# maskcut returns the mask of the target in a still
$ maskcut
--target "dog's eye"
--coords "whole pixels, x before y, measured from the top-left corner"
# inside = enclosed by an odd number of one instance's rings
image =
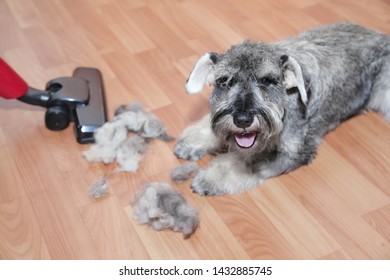
[[[219,86],[225,86],[228,79],[228,77],[224,76],[221,77],[217,79],[216,80],[216,84]]]
[[[271,85],[275,85],[277,84],[277,80],[275,78],[268,76],[264,77],[263,76],[260,80],[260,85],[267,86]]]
[[[231,77],[229,80],[229,77],[225,76],[219,77],[221,78],[216,79],[216,85],[221,88],[230,88],[235,84],[235,80],[234,77]]]

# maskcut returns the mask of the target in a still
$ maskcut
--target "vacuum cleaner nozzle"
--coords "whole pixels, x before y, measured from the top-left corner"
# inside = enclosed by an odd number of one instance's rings
[[[88,82],[89,88],[89,99],[87,104],[81,104],[75,108],[74,123],[75,121],[75,129],[77,140],[81,144],[94,142],[94,131],[105,123],[107,122],[107,108],[105,96],[105,93],[102,75],[98,69],[90,68],[80,67],[75,69],[73,76],[74,78],[78,78]]]
[[[62,130],[66,128],[72,120],[75,124],[74,127],[77,140],[80,144],[94,143],[94,130],[101,126],[107,121],[107,112],[104,87],[101,73],[98,69],[92,68],[79,67],[74,70],[72,77],[62,77],[51,80],[46,85],[46,91],[41,91],[33,88],[29,88],[28,92],[17,99],[29,104],[41,106],[47,108],[45,116],[45,123],[47,128],[51,130]]]
[[[45,119],[46,127],[51,130],[61,130],[66,128],[72,120],[75,124],[75,130],[77,141],[82,144],[95,142],[94,131],[107,122],[107,111],[103,81],[102,75],[98,69],[92,68],[80,67],[75,69],[72,77],[62,77],[54,79],[48,82],[44,91],[31,88],[27,84],[5,61],[0,58],[0,96],[9,99],[16,99],[29,104],[36,105],[47,108]]]

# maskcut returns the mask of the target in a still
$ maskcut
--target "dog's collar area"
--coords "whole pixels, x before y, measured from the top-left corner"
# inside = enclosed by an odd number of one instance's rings
[[[234,135],[237,145],[242,148],[249,148],[253,146],[255,142],[257,134],[253,132],[247,132],[243,133],[238,133]]]

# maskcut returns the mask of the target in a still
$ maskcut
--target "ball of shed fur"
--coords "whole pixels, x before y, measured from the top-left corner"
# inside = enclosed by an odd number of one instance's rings
[[[143,126],[147,119],[146,115],[142,112],[141,111],[137,112],[131,111],[126,111],[116,116],[115,117],[113,121],[121,124],[129,131],[138,133],[142,131]]]
[[[95,143],[98,145],[109,145],[113,147],[111,148],[116,148],[127,136],[127,131],[126,129],[121,123],[117,122],[107,122],[102,126],[96,129],[94,133]]]
[[[142,106],[138,103],[119,106],[115,113],[114,121],[119,122],[126,126],[128,130],[139,134],[143,137],[148,138],[158,138],[164,141],[171,141],[174,139],[166,133],[165,127],[162,123],[157,116],[151,113],[147,113],[142,110]]]
[[[144,155],[147,151],[147,141],[143,138],[137,135],[133,135],[127,139],[122,142],[119,146],[116,152],[116,160],[120,166],[122,171],[130,172],[135,173],[138,169],[140,164],[144,157]]]
[[[83,152],[84,157],[91,162],[103,162],[106,164],[112,163],[116,157],[116,150],[122,141],[124,141],[127,137],[127,130],[124,126],[117,122],[107,122],[102,126],[95,130],[94,137],[96,143],[87,150]]]
[[[131,111],[136,112],[142,111],[142,105],[138,102],[134,102],[136,103],[129,104],[125,104],[118,106],[114,113],[115,117],[116,116],[125,112]]]
[[[103,162],[106,164],[112,163],[115,160],[116,156],[116,150],[111,148],[110,146],[98,145],[92,145],[89,149],[83,152],[83,156],[85,157],[87,161],[92,162]]]
[[[118,161],[123,167],[124,171],[134,172],[138,168],[136,163],[140,161],[140,156],[143,152],[145,145],[138,139],[126,140],[128,131],[133,132],[147,139],[158,138],[164,141],[170,141],[174,139],[166,133],[165,128],[161,121],[153,114],[144,112],[141,105],[138,102],[130,105],[121,105],[116,111],[116,115],[112,122],[108,122],[94,131],[95,144],[87,150],[83,152],[84,157],[90,162],[103,162],[106,164],[112,163],[116,159],[118,155],[121,155]],[[136,159],[127,163],[127,159],[129,159],[130,154],[136,155]],[[133,143],[134,147],[129,146]]]
[[[193,162],[187,162],[182,165],[177,167],[176,167],[171,171],[170,176],[173,181],[177,183],[181,183],[185,181],[194,177],[198,173],[199,169],[199,167],[197,163]]]
[[[133,211],[135,219],[142,224],[148,224],[154,228],[155,230],[170,229],[183,232],[184,237],[187,238],[193,234],[199,223],[198,213],[192,206],[188,205],[186,200],[179,192],[174,190],[166,183],[147,183],[142,190],[137,193],[133,202]]]
[[[99,180],[93,184],[91,186],[88,191],[89,196],[96,199],[103,197],[107,195],[109,191],[108,183],[106,178],[102,178],[104,179]]]

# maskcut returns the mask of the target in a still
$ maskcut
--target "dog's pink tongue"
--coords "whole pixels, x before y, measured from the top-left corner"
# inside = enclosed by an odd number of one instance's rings
[[[236,142],[239,146],[243,148],[247,148],[251,147],[254,143],[255,142],[256,134],[254,133],[247,133],[243,134],[235,134],[235,138]]]

